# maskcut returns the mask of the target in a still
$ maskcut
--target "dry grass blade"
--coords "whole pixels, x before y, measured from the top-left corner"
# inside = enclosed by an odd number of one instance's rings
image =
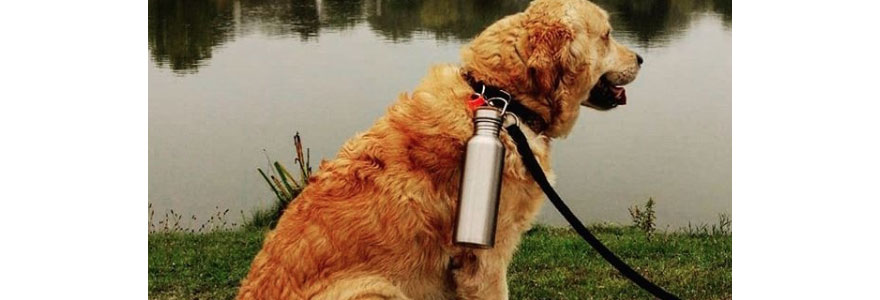
[[[259,173],[264,179],[270,187],[275,194],[279,201],[284,201],[284,199],[281,194],[270,179],[265,174],[262,169],[258,168],[257,168]]]
[[[271,176],[270,177],[275,184],[275,186],[279,188],[283,196],[282,201],[282,202],[286,202],[286,199],[289,199],[291,196],[289,192],[283,188],[283,186],[276,176]]]

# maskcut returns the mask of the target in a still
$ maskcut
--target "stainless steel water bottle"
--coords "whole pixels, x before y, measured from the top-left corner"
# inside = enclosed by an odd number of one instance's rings
[[[488,105],[476,108],[474,121],[475,133],[467,142],[459,195],[459,200],[453,239],[456,244],[481,248],[491,248],[494,243],[505,149],[499,138],[499,134],[503,120],[503,111]]]

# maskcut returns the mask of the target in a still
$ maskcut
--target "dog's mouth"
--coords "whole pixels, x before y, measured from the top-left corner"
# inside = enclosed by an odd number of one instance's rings
[[[627,99],[624,87],[612,84],[603,74],[598,83],[591,89],[586,105],[601,110],[606,110],[614,108],[620,105],[625,105]]]

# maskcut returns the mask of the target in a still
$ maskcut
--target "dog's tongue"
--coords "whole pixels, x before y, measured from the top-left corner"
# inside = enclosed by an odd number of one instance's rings
[[[625,105],[626,103],[626,96],[625,89],[622,87],[616,86],[612,86],[611,89],[614,95],[614,99],[617,104],[620,105]]]

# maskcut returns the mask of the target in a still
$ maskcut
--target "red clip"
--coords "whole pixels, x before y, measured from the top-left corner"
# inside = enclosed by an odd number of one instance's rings
[[[470,98],[467,102],[468,108],[473,111],[477,109],[478,107],[483,106],[486,102],[484,98],[480,95],[481,94],[475,93],[470,96]]]

